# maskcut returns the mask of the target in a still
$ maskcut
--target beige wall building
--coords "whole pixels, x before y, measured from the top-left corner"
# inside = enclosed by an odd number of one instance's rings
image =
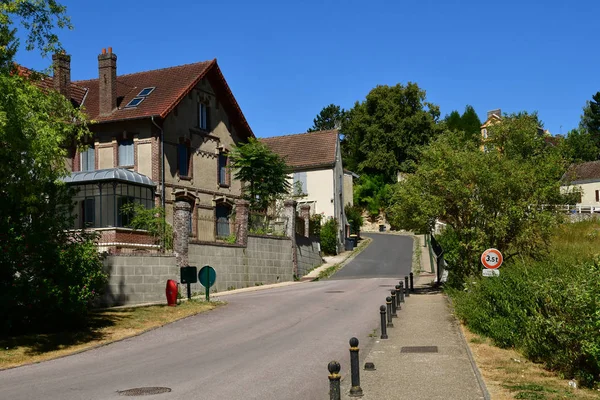
[[[573,165],[572,165],[563,177],[564,184],[561,188],[563,193],[580,192],[579,202],[575,205],[588,208],[595,212],[596,211],[600,212],[600,161],[592,161]]]
[[[311,208],[311,214],[323,214],[325,218],[336,218],[338,222],[338,241],[340,246],[344,243],[347,222],[344,211],[344,206],[347,202],[344,186],[344,174],[338,130],[329,130],[259,139],[273,151],[281,156],[291,168],[293,172],[289,179],[293,191],[292,195],[298,203],[298,205],[309,204]],[[351,194],[348,199],[352,200]]]

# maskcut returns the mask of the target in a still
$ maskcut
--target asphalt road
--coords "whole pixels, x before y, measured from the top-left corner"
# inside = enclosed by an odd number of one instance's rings
[[[348,340],[355,335],[361,342],[360,348],[365,351],[373,339],[368,336],[378,326],[379,316],[378,310],[389,290],[410,268],[412,240],[406,237],[391,235],[372,235],[374,242],[331,280],[299,284],[266,290],[227,296],[228,305],[207,313],[185,319],[134,338],[68,357],[0,372],[0,398],[29,400],[112,399],[122,398],[116,391],[142,387],[169,387],[172,392],[145,397],[153,399],[208,399],[212,400],[249,399],[324,399],[328,397],[327,363],[333,359],[341,361],[343,376],[348,373],[349,363]]]

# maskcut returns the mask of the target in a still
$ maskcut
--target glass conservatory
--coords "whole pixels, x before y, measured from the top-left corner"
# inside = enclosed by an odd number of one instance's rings
[[[154,208],[154,193],[156,185],[151,179],[134,171],[122,168],[114,168],[101,170],[76,172],[63,179],[66,184],[75,189],[75,194],[73,199],[75,203],[73,211],[75,217],[74,228],[78,229],[85,228],[95,228],[128,227],[130,216],[122,211],[124,204],[137,203],[147,208]]]

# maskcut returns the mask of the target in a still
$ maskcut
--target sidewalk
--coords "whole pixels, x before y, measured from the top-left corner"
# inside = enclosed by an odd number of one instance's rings
[[[379,339],[381,332],[377,329],[377,338],[369,354],[360,354],[360,381],[365,400],[392,400],[396,399],[427,400],[437,399],[452,400],[468,400],[489,399],[489,395],[473,360],[457,321],[453,315],[446,297],[439,291],[431,288],[430,284],[436,276],[431,273],[422,273],[415,277],[415,293],[410,295],[397,313],[399,317],[393,319],[394,328],[387,328],[388,339]],[[421,237],[421,270],[430,271],[429,255]],[[349,373],[342,383],[342,398],[351,398],[347,395],[351,385]],[[367,371],[363,369],[365,362],[374,362],[376,371]],[[349,365],[344,365],[345,369],[348,373]],[[430,349],[417,348],[426,346]]]

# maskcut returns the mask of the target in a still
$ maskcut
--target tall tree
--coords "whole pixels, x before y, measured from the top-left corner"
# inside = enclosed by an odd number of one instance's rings
[[[420,148],[441,132],[441,128],[436,123],[440,115],[439,107],[426,101],[426,92],[410,81],[406,86],[399,84],[392,86],[382,85],[371,90],[364,101],[356,104],[348,113],[342,125],[343,140],[342,149],[346,167],[359,173],[382,174],[388,182],[394,181],[398,172],[410,172],[414,171]]]
[[[56,27],[72,29],[70,20],[66,13],[66,6],[61,5],[55,0],[0,0],[0,67],[9,67],[12,60],[19,46],[19,41],[16,37],[17,28],[14,19],[27,31],[26,40],[26,50],[38,49],[42,56],[60,50],[61,46],[58,37],[54,31]]]
[[[68,173],[64,161],[67,147],[89,135],[85,116],[73,107],[69,100],[51,89],[42,90],[31,82],[10,71],[17,47],[15,18],[27,32],[27,50],[37,49],[43,54],[61,48],[57,37],[53,32],[55,27],[71,27],[64,7],[52,0],[0,0],[0,160],[0,198],[0,291],[0,301],[3,305],[3,317],[0,322],[0,335],[31,331],[66,329],[85,323],[89,307],[106,283],[101,260],[92,238],[84,232],[67,232],[71,227],[71,193],[59,179]]]
[[[450,114],[445,116],[444,120],[446,124],[446,128],[452,131],[460,131],[463,129],[462,124],[461,116],[459,112],[457,110],[453,110]]]
[[[395,227],[424,232],[430,231],[436,219],[445,223],[456,244],[447,258],[450,264],[451,282],[460,286],[466,277],[480,270],[478,258],[482,251],[489,247],[494,247],[500,250],[509,258],[519,254],[534,255],[544,250],[550,235],[550,228],[557,219],[544,205],[551,204],[563,204],[559,188],[561,176],[566,165],[555,147],[547,146],[538,151],[517,152],[512,146],[523,143],[527,149],[537,149],[537,124],[532,123],[531,115],[505,117],[501,125],[510,126],[502,140],[505,151],[483,151],[474,143],[465,143],[460,132],[449,132],[443,135],[424,150],[416,172],[395,187],[387,217]]]
[[[288,179],[289,169],[285,162],[280,156],[273,152],[264,144],[253,138],[251,138],[248,143],[244,143],[234,147],[230,155],[231,168],[235,171],[234,177],[242,181],[248,182],[249,185],[243,194],[244,198],[250,202],[252,210],[266,210],[269,205],[281,195],[288,193],[292,189]]]
[[[598,92],[592,96],[592,100],[587,101],[585,106],[583,110],[583,114],[581,117],[580,125],[580,129],[584,130],[590,134],[596,144],[596,146],[600,148],[600,92]]]
[[[464,132],[464,137],[465,141],[479,141],[480,137],[481,122],[477,114],[472,106],[467,105],[462,115],[460,115],[458,111],[455,110],[445,117],[446,128],[452,131],[460,131]]]
[[[343,121],[346,111],[337,105],[331,104],[322,109],[313,121],[313,126],[308,129],[308,132],[312,132],[326,130],[339,129]]]
[[[563,150],[565,158],[575,163],[591,161],[597,160],[600,154],[600,151],[591,134],[587,130],[579,129],[574,129],[568,132],[567,136],[560,143],[560,145]]]

